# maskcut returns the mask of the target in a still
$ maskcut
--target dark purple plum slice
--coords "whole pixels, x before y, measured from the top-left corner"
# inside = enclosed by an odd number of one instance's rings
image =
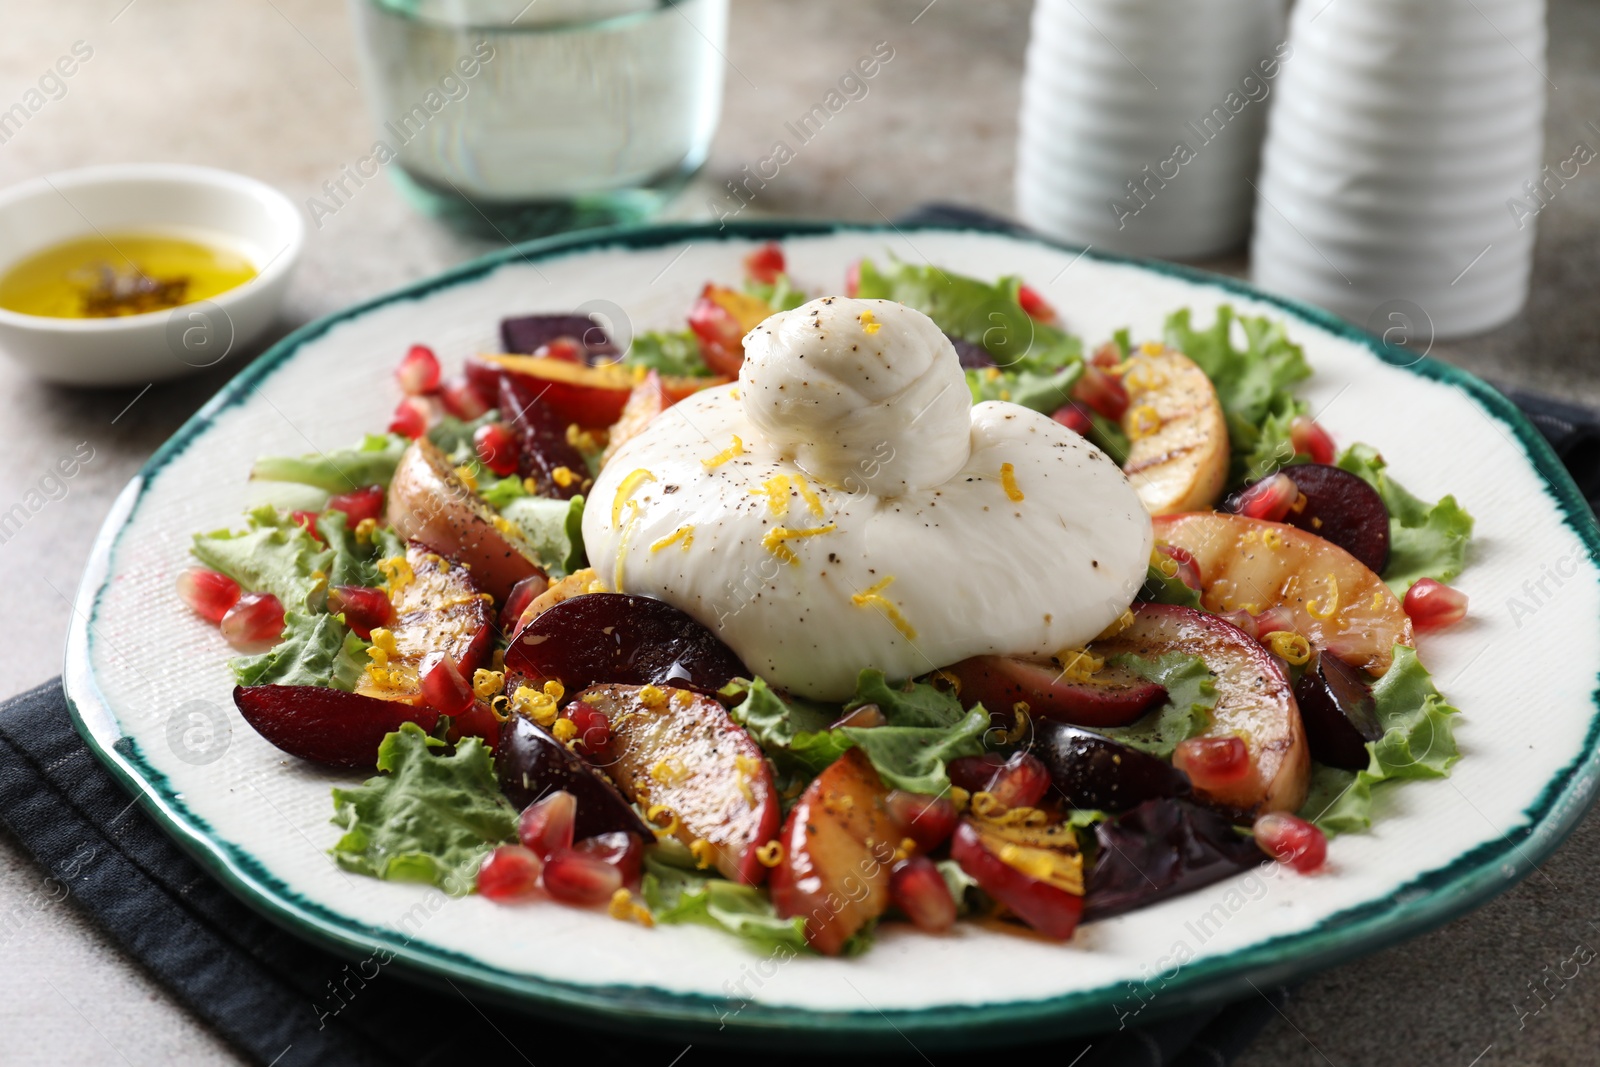
[[[713,694],[733,678],[749,676],[736,655],[700,623],[678,609],[654,598],[620,593],[594,593],[573,597],[549,608],[529,623],[508,648],[504,662],[508,672],[534,679],[558,679],[570,694],[597,684],[617,684],[671,686]]]
[[[1291,479],[1306,501],[1300,510],[1290,509],[1280,521],[1322,537],[1344,549],[1375,573],[1381,574],[1388,561],[1389,549],[1389,514],[1377,491],[1358,476],[1335,466],[1319,464],[1285,466],[1280,472]],[[1242,490],[1228,498],[1222,510],[1234,511]]]
[[[618,830],[653,840],[641,818],[612,782],[599,771],[527,717],[515,713],[502,725],[494,760],[502,792],[518,811],[552,792],[567,791],[576,799],[574,839],[581,840]]]
[[[1085,920],[1108,918],[1208,885],[1265,862],[1268,858],[1250,837],[1239,834],[1225,816],[1180,798],[1155,799],[1096,826],[1097,855],[1086,880]]]
[[[259,685],[234,688],[234,702],[246,721],[271,744],[292,755],[324,766],[374,770],[380,745],[385,736],[410,721],[431,734],[440,718],[435,709],[316,686]]]
[[[1365,743],[1381,739],[1384,731],[1376,716],[1374,700],[1364,672],[1332,655],[1322,654],[1307,668],[1294,688],[1312,758],[1330,766],[1354,770],[1366,769],[1371,761]]]
[[[620,352],[604,328],[590,316],[574,314],[537,314],[502,319],[500,336],[506,353],[531,355],[544,345],[561,338],[571,338],[584,350],[585,361],[590,364],[613,362]]]
[[[502,417],[512,429],[518,445],[519,457],[518,473],[525,478],[532,478],[538,495],[560,499],[568,499],[582,492],[588,480],[588,466],[582,454],[566,437],[567,423],[540,399],[537,392],[511,374],[502,374],[499,379],[498,406]],[[555,480],[554,472],[563,467],[575,476],[564,486]]]
[[[1187,775],[1164,760],[1089,730],[1048,719],[1035,719],[1032,752],[1044,763],[1056,788],[1056,795],[1071,807],[1122,813],[1154,798],[1189,796],[1192,787]]]

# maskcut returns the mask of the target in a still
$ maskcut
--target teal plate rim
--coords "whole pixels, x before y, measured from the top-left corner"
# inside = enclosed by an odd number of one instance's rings
[[[350,920],[296,895],[251,855],[214,837],[204,819],[191,811],[121,729],[93,674],[89,652],[94,620],[120,537],[152,479],[227,410],[302,346],[337,325],[380,307],[476,280],[516,260],[531,262],[605,248],[650,248],[677,242],[774,239],[854,232],[904,236],[907,231],[982,234],[1050,248],[1215,287],[1280,309],[1291,316],[1365,348],[1396,368],[1459,388],[1513,432],[1592,560],[1600,559],[1600,534],[1585,499],[1542,435],[1504,396],[1468,372],[1434,361],[1401,359],[1368,334],[1320,309],[1258,290],[1245,282],[1184,266],[1109,254],[1017,232],[960,224],[886,225],[764,219],[730,224],[673,224],[591,231],[512,246],[304,325],[281,340],[241,371],[159,448],[119,496],[96,539],[78,597],[66,648],[64,687],[75,725],[91,749],[163,828],[244,901],[284,928],[351,958],[382,948],[413,977],[434,986],[463,981],[492,1000],[538,1014],[660,1038],[682,1035],[731,1043],[751,1043],[781,1033],[798,1048],[885,1049],[922,1037],[949,1047],[1016,1042],[1113,1028],[1123,985],[1105,986],[1040,1000],[888,1011],[838,1012],[764,1005],[638,986],[582,986],[507,972],[459,954],[411,942],[395,931]],[[1183,967],[1140,1013],[1140,1024],[1251,994],[1259,983],[1278,984],[1371,952],[1441,925],[1514,885],[1560,845],[1591,806],[1600,765],[1600,680],[1582,750],[1552,778],[1524,814],[1528,823],[1410,881],[1387,899],[1350,907],[1303,931]]]

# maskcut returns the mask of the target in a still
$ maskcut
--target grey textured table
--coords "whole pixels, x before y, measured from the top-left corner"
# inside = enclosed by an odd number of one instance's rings
[[[136,160],[201,162],[254,174],[302,201],[371,143],[344,6],[315,0],[6,0],[0,42],[0,107],[8,106],[79,39],[95,51],[66,87],[0,147],[0,185],[82,164]],[[1028,5],[1022,1],[926,0],[767,2],[735,0],[726,109],[706,177],[674,210],[693,218],[722,179],[764,155],[785,120],[804,112],[872,42],[890,40],[897,57],[851,107],[766,188],[752,211],[875,220],[935,198],[1009,211],[1015,118]],[[1309,980],[1244,1061],[1251,1067],[1273,1064],[1589,1064],[1600,1061],[1600,978],[1585,969],[1539,1015],[1521,1019],[1517,1005],[1581,942],[1600,947],[1600,823],[1592,819],[1538,872],[1490,905],[1433,933]],[[136,395],[137,391],[72,392],[41,385],[0,361],[0,510],[21,498],[58,459],[86,440],[96,452],[67,490],[0,547],[2,697],[56,673],[74,589],[93,536],[113,496],[145,458],[251,354],[242,352],[213,373]],[[12,842],[0,837],[0,1063],[235,1063],[237,1058],[81,921]],[[1501,380],[1600,405],[1600,182],[1586,169],[1542,214],[1534,296],[1524,316],[1489,336],[1434,348],[1433,355]],[[280,327],[284,329],[488,250],[415,217],[388,186],[374,182],[312,236]],[[1600,119],[1600,4],[1554,0],[1547,158],[1564,159],[1574,141],[1598,142],[1587,121]],[[1208,265],[1238,273],[1242,256]]]

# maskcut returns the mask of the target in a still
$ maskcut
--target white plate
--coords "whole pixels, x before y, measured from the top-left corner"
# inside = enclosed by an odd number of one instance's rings
[[[1433,926],[1508,887],[1559,842],[1588,806],[1596,767],[1600,594],[1591,514],[1541,438],[1505,401],[1468,376],[1429,361],[1405,370],[1386,362],[1369,341],[1324,314],[1259,295],[1239,283],[989,233],[772,224],[739,228],[665,227],[524,246],[302,328],[238,376],[161,450],[116,502],[87,569],[66,657],[67,691],[85,737],[161,823],[245,899],[288,928],[362,959],[381,947],[408,971],[576,1020],[629,1029],[752,1039],[782,1031],[785,1045],[893,1046],[905,1035],[953,1044],[1040,1038],[1053,1032],[1112,1028],[1145,1001],[1137,1021],[1251,991],[1246,981],[1278,982]],[[237,522],[247,497],[246,472],[256,456],[341,447],[386,422],[395,402],[389,374],[410,343],[429,343],[452,368],[469,354],[494,348],[502,315],[616,305],[639,327],[676,327],[706,279],[734,280],[754,240],[782,238],[794,278],[812,292],[838,289],[848,263],[864,255],[930,262],[983,278],[1019,273],[1091,344],[1128,325],[1136,339],[1157,336],[1167,312],[1187,305],[1204,324],[1219,304],[1285,319],[1318,374],[1303,391],[1337,439],[1379,445],[1398,479],[1427,499],[1452,492],[1479,521],[1470,566],[1458,583],[1475,608],[1467,624],[1422,642],[1422,655],[1462,713],[1456,729],[1463,756],[1450,781],[1412,782],[1381,791],[1374,830],[1334,840],[1327,871],[1313,878],[1252,873],[1120,918],[1087,925],[1065,946],[968,926],[945,938],[885,926],[874,949],[859,959],[797,958],[775,965],[729,937],[697,927],[644,928],[556,905],[505,906],[340,873],[325,852],[336,840],[328,788],[355,780],[294,762],[256,736],[233,711],[225,645],[173,595],[192,534]],[[179,732],[193,708],[216,708],[232,739],[219,760],[186,763]],[[1546,590],[1531,605],[1528,582]]]

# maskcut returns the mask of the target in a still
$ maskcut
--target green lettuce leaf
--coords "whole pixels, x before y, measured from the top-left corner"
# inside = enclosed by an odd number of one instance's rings
[[[1258,478],[1294,460],[1295,453],[1291,443],[1284,454],[1288,422],[1298,415],[1309,414],[1309,405],[1292,395],[1288,387],[1311,376],[1301,348],[1288,340],[1283,323],[1266,317],[1235,316],[1230,306],[1222,305],[1209,329],[1194,330],[1189,309],[1181,309],[1168,317],[1164,331],[1165,343],[1192,359],[1211,379],[1227,420],[1232,458],[1230,478],[1233,485]],[[1235,348],[1232,332],[1236,321],[1245,335],[1245,348]]]
[[[262,506],[247,514],[248,529],[238,533],[227,530],[195,535],[191,552],[201,563],[232,578],[247,592],[268,592],[278,597],[286,611],[302,610],[324,593],[333,553],[321,547],[304,529],[271,507]]]
[[[430,749],[443,746],[414,724],[408,722],[381,742],[377,765],[380,774],[354,789],[334,788],[335,813],[332,821],[346,831],[330,852],[342,868],[384,879],[430,883],[457,897],[473,891],[481,859],[497,845],[514,838],[517,814],[499,791],[490,753],[478,738],[465,738],[451,755],[434,754]]]
[[[812,952],[804,937],[804,918],[798,916],[788,919],[779,918],[766,892],[760,888],[741,885],[713,876],[671,865],[652,855],[645,858],[642,893],[657,922],[667,924],[693,923],[717,928],[732,933],[763,953],[798,954]]]
[[[772,762],[780,777],[791,787],[809,780],[853,747],[854,742],[841,731],[828,729],[839,716],[835,711],[807,701],[785,701],[760,678],[747,682],[740,679],[721,691],[729,697],[743,695],[742,701],[730,709],[730,715],[746,729]]]
[[[1371,759],[1367,769],[1355,772],[1316,766],[1311,790],[1300,814],[1330,834],[1354,832],[1370,827],[1373,787],[1404,779],[1446,777],[1460,755],[1454,739],[1451,717],[1460,711],[1446,702],[1412,648],[1396,644],[1391,668],[1371,687],[1378,721],[1385,731],[1381,739],[1367,744]]]
[[[483,473],[487,477],[478,477],[476,494],[492,507],[502,510],[513,501],[530,495],[522,478],[514,474],[498,479],[485,469]]]
[[[883,272],[869,259],[860,263],[860,282],[857,296],[863,299],[890,299],[926,313],[946,334],[984,347],[1004,371],[1049,373],[1081,359],[1081,345],[1077,338],[1052,325],[1037,322],[1022,309],[1018,296],[1022,281],[1009,275],[992,284],[932,267],[893,263]]]
[[[1123,743],[1164,758],[1169,758],[1177,744],[1204,731],[1216,702],[1215,676],[1198,656],[1187,656],[1180,652],[1169,652],[1159,657],[1147,658],[1132,654],[1119,655],[1108,661],[1114,665],[1124,667],[1144,679],[1163,686],[1167,691],[1167,703],[1128,726],[1102,729],[1103,733]]]
[[[981,754],[985,749],[983,738],[989,727],[989,714],[978,704],[967,712],[953,693],[925,683],[909,683],[901,687],[891,687],[880,670],[862,670],[855,697],[844,707],[848,711],[866,704],[876,704],[888,724],[875,728],[843,727],[839,731],[856,744],[870,760],[883,782],[893,788],[938,795],[949,785],[946,762],[959,757]]]
[[[1451,495],[1431,505],[1411,494],[1389,477],[1382,456],[1370,446],[1358,443],[1346,449],[1337,459],[1338,466],[1359,476],[1375,488],[1388,509],[1390,517],[1390,558],[1382,577],[1397,594],[1402,594],[1416,581],[1424,577],[1446,582],[1461,573],[1474,523],[1472,516],[1463,510]]]
[[[516,528],[545,570],[553,577],[562,577],[584,566],[581,530],[584,497],[580,495],[567,500],[537,496],[525,495],[511,500],[500,508],[501,515]]]
[[[339,618],[325,613],[309,614],[290,611],[286,613],[283,635],[278,644],[263,654],[231,659],[229,665],[239,685],[246,686],[268,684],[331,687],[352,692],[368,660],[366,653],[369,644],[347,629]]]
[[[1138,594],[1138,599],[1145,601],[1183,606],[1203,611],[1199,593],[1176,576],[1169,578],[1153,565],[1148,565],[1147,570],[1147,579]]]
[[[1008,401],[1050,415],[1071,400],[1071,390],[1082,374],[1081,360],[1061,368],[1042,371],[1000,371],[995,368],[968,369],[965,373],[974,404],[993,400]]]
[[[745,283],[745,292],[763,301],[776,312],[788,310],[801,306],[808,300],[804,291],[795,287],[787,273],[780,273],[775,282],[770,284],[749,280]]]
[[[343,511],[331,510],[320,515],[316,521],[316,528],[331,555],[326,570],[329,585],[350,585],[376,587],[382,583],[382,577],[375,566],[379,557],[380,543],[375,537],[364,544],[348,527],[348,518]]]
[[[251,479],[290,482],[313,486],[334,493],[343,493],[375,484],[387,487],[403,452],[410,442],[407,438],[396,434],[368,435],[358,447],[296,457],[268,457],[257,460],[251,471]]]
[[[499,410],[492,408],[477,418],[467,422],[449,414],[444,415],[427,430],[428,440],[448,457],[454,466],[471,465],[475,475],[488,473],[478,461],[476,448],[473,441],[473,434],[482,426],[501,421]]]
[[[711,372],[701,357],[698,339],[691,330],[669,332],[645,332],[635,336],[624,360],[625,364],[652,369],[665,376],[709,376]]]

